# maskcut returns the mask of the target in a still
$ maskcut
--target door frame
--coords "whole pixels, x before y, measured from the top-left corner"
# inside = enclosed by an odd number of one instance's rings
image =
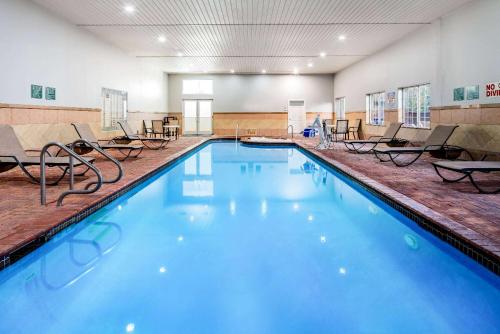
[[[185,106],[184,102],[187,101],[196,101],[196,130],[193,132],[186,132],[186,130],[184,127],[183,131],[183,135],[193,136],[208,135],[212,135],[213,133],[213,119],[214,115],[213,108],[213,99],[211,98],[183,98],[182,101],[182,120],[183,124],[186,124],[185,119]],[[200,122],[199,111],[200,113],[200,101],[210,101],[211,103],[211,131],[208,131],[202,132],[199,130],[200,126],[199,124]]]
[[[287,133],[290,134],[290,110],[289,112],[290,106],[290,102],[293,101],[303,101],[304,103],[303,107],[304,109],[304,122],[303,127],[301,130],[300,128],[298,129],[293,128],[294,134],[297,134],[304,130],[305,127],[307,127],[307,117],[306,104],[306,100],[303,98],[293,98],[295,99],[290,99],[288,100],[287,109]]]

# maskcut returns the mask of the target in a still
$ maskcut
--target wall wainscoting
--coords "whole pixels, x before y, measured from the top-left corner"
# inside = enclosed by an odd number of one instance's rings
[[[435,126],[441,124],[456,124],[460,126],[454,133],[448,142],[451,145],[457,145],[479,154],[490,152],[500,152],[500,104],[485,104],[481,105],[461,106],[453,106],[431,107],[431,129],[402,128],[397,136],[415,142],[424,142]],[[397,110],[386,110],[384,115],[385,121],[383,126],[377,126],[366,124],[366,115],[365,111],[356,111],[346,112],[346,119],[352,122],[356,119],[362,119],[362,137],[366,138],[373,135],[382,135],[385,131],[389,123],[398,121],[398,114]]]

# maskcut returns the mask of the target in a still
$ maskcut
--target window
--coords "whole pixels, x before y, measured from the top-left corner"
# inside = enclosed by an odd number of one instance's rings
[[[384,121],[384,107],[385,93],[383,92],[378,93],[368,94],[366,97],[366,105],[367,119],[367,123],[373,125],[383,125]]]
[[[211,80],[183,80],[183,86],[182,93],[186,95],[212,95],[213,93],[213,81]]]
[[[117,130],[118,126],[117,122],[126,120],[127,112],[127,99],[128,95],[127,92],[105,88],[102,88],[103,105],[102,112],[102,126],[103,130]]]
[[[430,84],[425,84],[423,85],[408,87],[399,89],[399,102],[400,118],[406,127],[425,128],[430,128],[430,113],[429,109],[430,105]]]
[[[340,97],[342,98],[336,98],[335,101],[335,108],[336,118],[339,119],[345,119],[345,97]]]

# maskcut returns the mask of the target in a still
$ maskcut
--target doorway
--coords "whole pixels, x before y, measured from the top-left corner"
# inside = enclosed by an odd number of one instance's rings
[[[306,126],[306,119],[305,100],[289,100],[288,105],[288,131],[289,135],[292,131],[296,134],[304,130]]]
[[[212,125],[213,121],[212,100],[202,99],[184,99],[183,102],[183,115],[184,135],[211,135],[213,132]]]

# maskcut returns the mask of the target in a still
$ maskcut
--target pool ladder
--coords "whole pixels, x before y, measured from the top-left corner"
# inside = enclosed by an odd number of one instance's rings
[[[57,206],[61,206],[65,197],[72,194],[90,194],[95,192],[101,188],[104,183],[117,183],[123,176],[123,169],[120,163],[113,157],[97,146],[83,139],[78,139],[69,145],[69,147],[57,142],[50,142],[42,148],[40,155],[40,185],[41,205],[46,205],[46,156],[50,157],[49,148],[53,147],[57,147],[68,154],[69,158],[69,167],[64,170],[64,174],[69,169],[70,181],[69,190],[64,192],[58,197]],[[77,154],[73,149],[79,144],[83,144],[90,147],[111,162],[117,166],[118,172],[117,176],[108,180],[104,179],[99,169],[83,157]],[[79,161],[88,168],[83,174],[92,169],[98,180],[87,183],[84,189],[76,190],[74,188],[74,161],[75,159]]]
[[[291,136],[293,140],[294,130],[294,129],[293,125],[289,124],[291,125],[288,125],[287,130],[288,133],[288,130],[291,126],[292,131],[291,132]]]
[[[236,123],[235,132],[235,142],[239,141],[238,140],[239,128],[239,123]]]

